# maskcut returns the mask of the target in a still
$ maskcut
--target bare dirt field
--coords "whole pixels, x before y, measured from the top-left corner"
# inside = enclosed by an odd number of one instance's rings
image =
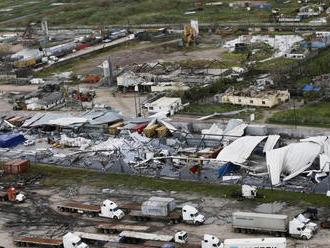
[[[143,225],[150,226],[150,232],[154,232],[166,234],[173,234],[180,230],[184,230],[188,232],[190,243],[199,243],[203,234],[211,234],[215,235],[221,239],[236,238],[270,237],[262,234],[240,234],[232,232],[231,223],[231,213],[238,210],[249,211],[270,212],[286,214],[292,217],[302,210],[297,207],[284,202],[275,202],[272,204],[258,204],[252,201],[239,201],[222,198],[207,197],[191,192],[190,194],[184,193],[157,191],[153,191],[125,188],[121,186],[109,189],[107,193],[103,193],[101,188],[88,186],[52,187],[48,188],[40,185],[32,185],[24,188],[27,196],[27,201],[22,204],[17,204],[9,202],[0,204],[0,245],[9,248],[15,247],[9,237],[21,235],[25,235],[55,237],[60,237],[68,231],[79,231],[96,233],[95,225],[102,223],[111,223],[115,221],[101,218],[91,218],[83,215],[57,212],[56,206],[61,203],[70,201],[74,201],[87,204],[98,204],[107,198],[119,203],[135,203],[139,204],[151,196],[175,197],[178,206],[189,204],[200,208],[202,213],[206,216],[206,223],[200,226],[196,226],[184,224],[177,224],[173,225],[165,222],[157,222],[153,221],[143,222],[139,222],[132,220],[127,215],[120,223]],[[287,238],[288,248],[325,248],[329,247],[330,239],[330,230],[320,229],[316,235],[310,240],[306,241]],[[328,209],[319,208],[319,212],[321,217],[329,214]]]
[[[113,64],[120,67],[134,64],[153,63],[162,61],[163,62],[169,62],[189,60],[211,60],[220,59],[222,53],[227,49],[221,48],[215,48],[211,46],[210,47],[191,49],[193,50],[178,49],[177,44],[178,40],[173,40],[175,41],[170,41],[161,43],[141,42],[136,46],[129,48],[116,51],[109,51],[109,53],[98,56],[87,60],[75,65],[72,69],[74,72],[84,74],[90,72],[94,68],[101,64],[110,55],[112,60]]]

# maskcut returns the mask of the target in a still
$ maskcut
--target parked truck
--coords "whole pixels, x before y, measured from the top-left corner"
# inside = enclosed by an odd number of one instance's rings
[[[117,204],[112,201],[108,200],[106,200],[100,205],[93,205],[83,204],[71,202],[63,204],[58,205],[57,208],[62,212],[68,212],[75,213],[86,214],[91,217],[95,217],[97,216],[114,219],[118,220],[123,218],[125,215],[123,211],[119,208]]]
[[[177,232],[174,236],[172,235],[165,235],[152,233],[138,232],[128,231],[124,231],[119,234],[120,238],[120,243],[130,244],[141,245],[141,247],[175,248],[220,248],[221,243],[219,239],[212,235],[205,234],[200,244],[192,244],[188,243],[188,234],[184,231]]]
[[[276,248],[286,248],[286,239],[284,238],[252,238],[250,239],[227,239],[221,244],[221,248],[252,248],[250,247],[257,248],[263,248],[267,247]]]
[[[8,191],[6,192],[0,192],[0,201],[13,201],[21,203],[25,201],[25,195],[17,190],[13,187],[9,187]]]
[[[141,206],[141,210],[133,210],[128,214],[137,220],[147,220],[151,219],[168,220],[172,223],[178,223],[182,221],[186,223],[201,224],[205,222],[205,217],[201,214],[199,212],[196,208],[188,205],[183,206],[181,210],[178,210],[176,207],[175,199],[171,198],[156,197],[152,197],[147,201],[143,202]]]
[[[232,224],[234,231],[239,232],[261,232],[274,234],[279,236],[284,235],[289,235],[293,237],[304,239],[310,239],[313,235],[313,231],[305,224],[295,218],[289,222],[287,215],[271,214],[258,213],[248,212],[234,212],[232,216]]]
[[[82,242],[81,238],[80,237],[69,232],[65,235],[64,235],[62,239],[54,239],[42,238],[22,237],[18,237],[13,239],[14,242],[16,246],[38,246],[36,247],[45,246],[55,247],[68,248],[89,248],[87,247],[89,246]]]

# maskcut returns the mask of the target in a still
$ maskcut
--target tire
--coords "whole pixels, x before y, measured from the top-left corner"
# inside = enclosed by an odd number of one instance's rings
[[[113,219],[117,221],[118,221],[118,217],[116,216],[115,215]]]
[[[307,236],[303,235],[302,238],[303,240],[307,240]]]

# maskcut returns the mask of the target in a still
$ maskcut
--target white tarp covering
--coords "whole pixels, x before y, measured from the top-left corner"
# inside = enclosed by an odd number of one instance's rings
[[[311,142],[302,142],[300,143],[293,143],[285,147],[268,151],[266,153],[266,161],[268,170],[271,177],[272,184],[275,185],[280,182],[280,175],[283,171],[287,176],[282,180],[287,181],[298,175],[307,169],[312,164],[315,159],[320,153],[321,149],[321,145]]]
[[[251,154],[252,152],[259,143],[267,137],[268,136],[245,136],[237,139],[229,145],[224,148],[218,155],[216,159],[216,160],[241,164],[245,162]]]
[[[273,150],[274,147],[278,141],[280,137],[280,135],[269,135],[266,142],[264,147],[263,152],[267,152],[268,151]]]

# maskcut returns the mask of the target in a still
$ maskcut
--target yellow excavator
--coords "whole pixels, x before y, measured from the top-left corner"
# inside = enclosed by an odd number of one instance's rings
[[[189,26],[190,25],[185,25],[184,28],[184,33],[182,39],[183,43],[185,47],[189,47],[195,43],[196,33],[195,34],[195,29]]]

